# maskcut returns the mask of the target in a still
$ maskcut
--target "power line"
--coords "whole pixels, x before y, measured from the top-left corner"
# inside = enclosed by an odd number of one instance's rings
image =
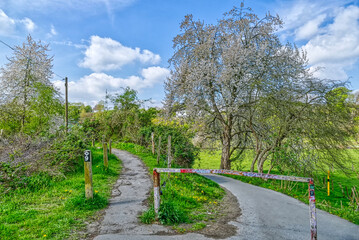
[[[15,50],[15,49],[3,41],[1,39],[0,42],[7,46],[8,47],[13,50]]]
[[[0,39],[0,42],[4,44],[4,45],[8,47],[14,51],[15,51],[15,48],[12,47],[8,44]],[[55,73],[54,71],[53,74],[59,77],[63,80],[65,80],[65,77],[60,76],[60,75]],[[31,58],[26,57],[29,59]]]

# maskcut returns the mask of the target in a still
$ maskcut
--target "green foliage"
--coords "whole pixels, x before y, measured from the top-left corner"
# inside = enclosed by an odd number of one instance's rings
[[[172,123],[174,124],[163,122],[162,122],[149,126],[141,128],[141,134],[143,135],[145,143],[150,144],[151,142],[151,134],[154,133],[156,146],[157,144],[158,146],[159,136],[161,136],[161,146],[162,154],[167,155],[168,136],[171,136],[171,151],[174,158],[174,164],[177,164],[179,166],[188,167],[192,165],[194,161],[198,156],[199,150],[192,142],[192,137],[195,135],[189,130],[189,126]]]

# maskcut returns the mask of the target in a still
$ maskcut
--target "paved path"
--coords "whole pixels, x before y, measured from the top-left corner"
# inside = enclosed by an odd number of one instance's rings
[[[252,240],[271,239],[275,240],[286,239],[310,239],[309,224],[309,211],[308,206],[292,198],[280,193],[248,184],[226,177],[215,175],[204,175],[218,183],[233,193],[237,198],[243,214],[235,221],[230,223],[238,227],[237,235],[227,239],[241,239]],[[98,235],[94,240],[143,239],[189,239],[194,240],[209,239],[199,234],[172,235],[175,234],[170,229],[160,225],[145,225],[140,223],[137,217],[140,212],[146,210],[145,202],[152,187],[152,183],[147,169],[142,162],[138,158],[127,152],[113,149],[113,152],[123,161],[123,171],[113,190],[113,197],[102,221],[98,227],[97,231]],[[325,212],[318,210],[318,240],[359,240],[359,226]]]
[[[274,239],[272,240],[289,239],[297,240],[304,239],[310,239],[309,216],[309,206],[295,199],[280,193],[238,181],[227,177],[216,175],[204,175],[226,188],[237,197],[242,213],[237,222],[233,223],[238,229],[238,235],[235,239],[257,240],[258,239]],[[318,240],[359,240],[359,226],[323,211],[317,209],[318,235]]]

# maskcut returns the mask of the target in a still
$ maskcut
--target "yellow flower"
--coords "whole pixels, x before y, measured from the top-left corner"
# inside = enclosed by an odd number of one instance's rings
[[[72,191],[73,190],[69,190],[70,194]]]
[[[46,233],[45,235],[44,233],[43,237],[47,237]]]
[[[96,191],[95,189],[95,193],[98,193],[97,189]]]
[[[65,190],[66,193],[68,190]]]

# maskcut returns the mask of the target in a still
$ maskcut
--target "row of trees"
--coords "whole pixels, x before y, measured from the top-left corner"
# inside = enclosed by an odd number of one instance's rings
[[[242,4],[240,8],[234,8],[215,24],[205,24],[201,21],[195,21],[192,15],[187,15],[181,25],[181,34],[174,38],[175,53],[171,59],[172,73],[166,84],[166,108],[169,116],[185,118],[199,127],[198,132],[203,138],[221,142],[222,150],[221,169],[230,169],[232,161],[240,158],[249,149],[254,151],[251,172],[257,164],[257,172],[263,172],[263,166],[266,161],[272,161],[272,166],[286,166],[302,171],[309,171],[314,166],[333,165],[344,168],[343,157],[344,151],[339,150],[349,145],[357,129],[357,108],[348,100],[349,92],[344,82],[315,78],[308,68],[305,52],[290,44],[283,45],[276,34],[282,23],[279,17],[268,14],[261,19]]]

